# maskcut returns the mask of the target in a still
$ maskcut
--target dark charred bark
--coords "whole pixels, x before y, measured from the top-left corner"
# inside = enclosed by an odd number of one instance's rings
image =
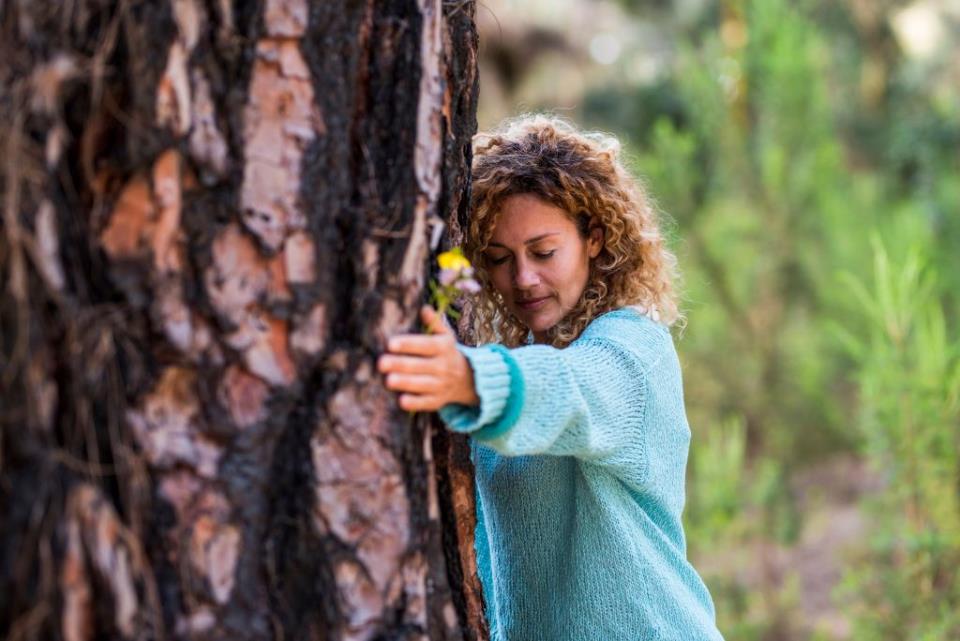
[[[347,2],[191,0],[51,3],[17,0],[0,4],[0,368],[0,633],[11,639],[484,639],[483,606],[473,556],[473,486],[466,445],[423,416],[410,419],[384,389],[373,365],[388,335],[413,329],[428,270],[432,231],[445,221],[456,235],[467,216],[471,136],[475,133],[477,40],[471,2]]]

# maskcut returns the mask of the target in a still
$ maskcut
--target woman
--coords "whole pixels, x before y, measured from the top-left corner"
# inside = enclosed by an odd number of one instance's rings
[[[681,521],[685,470],[690,434],[685,414],[679,364],[668,327],[679,319],[671,281],[675,262],[659,233],[649,199],[619,164],[617,142],[606,136],[582,133],[560,119],[540,115],[517,118],[500,131],[475,138],[471,223],[463,245],[483,287],[469,314],[478,348],[460,345],[434,310],[425,307],[421,315],[433,334],[393,336],[378,365],[406,411],[438,411],[450,429],[471,434],[477,484],[476,548],[493,640],[509,641],[719,640],[712,601],[701,579],[687,561]]]

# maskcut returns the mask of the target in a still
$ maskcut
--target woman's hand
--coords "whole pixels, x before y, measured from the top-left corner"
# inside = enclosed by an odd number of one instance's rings
[[[424,306],[421,310],[421,318],[432,334],[407,334],[391,337],[388,341],[388,352],[378,359],[378,370],[385,375],[386,388],[400,392],[399,404],[402,409],[410,411],[436,411],[448,403],[457,403],[476,406],[480,402],[475,390],[472,370],[467,360],[456,348],[457,342],[452,330],[432,307]]]

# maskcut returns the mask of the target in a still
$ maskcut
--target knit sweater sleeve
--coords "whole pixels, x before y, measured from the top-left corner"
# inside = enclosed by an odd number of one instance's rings
[[[451,429],[466,433],[505,455],[551,454],[573,456],[599,463],[629,460],[634,467],[644,460],[644,408],[650,357],[657,356],[641,349],[632,349],[621,342],[600,335],[577,341],[563,350],[543,345],[532,345],[511,349],[498,345],[460,348],[472,366],[480,407],[449,404],[440,410],[441,417]]]

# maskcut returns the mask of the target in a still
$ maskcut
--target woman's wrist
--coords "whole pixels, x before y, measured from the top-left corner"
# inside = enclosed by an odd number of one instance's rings
[[[454,402],[467,406],[475,407],[480,405],[480,399],[476,391],[474,376],[472,368],[467,358],[462,353],[458,351],[457,365],[459,383],[455,397]]]

